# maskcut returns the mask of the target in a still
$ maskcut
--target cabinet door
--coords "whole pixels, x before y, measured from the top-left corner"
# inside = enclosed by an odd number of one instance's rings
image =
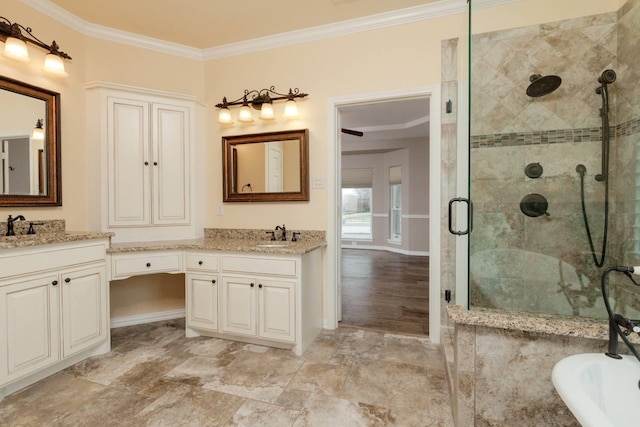
[[[255,302],[255,283],[254,279],[233,277],[223,277],[222,300],[222,327],[223,331],[245,335],[255,336],[257,331],[255,312],[256,307]]]
[[[154,187],[153,208],[153,224],[189,224],[189,218],[189,151],[190,113],[189,108],[163,104],[153,104],[152,110],[153,126],[153,183]]]
[[[108,153],[107,157],[108,169],[108,226],[139,226],[150,225],[151,220],[150,213],[150,181],[149,104],[141,101],[110,97],[108,101]]]
[[[186,293],[187,327],[199,328],[213,331],[217,331],[218,327],[218,275],[186,274],[186,281],[187,286]]]
[[[107,313],[106,271],[105,267],[95,267],[87,269],[66,272],[61,275],[62,299],[63,356],[67,357],[105,340],[108,336]]]
[[[291,342],[295,342],[295,322],[296,318],[295,301],[295,283],[293,282],[266,280],[258,280],[259,334],[260,337]]]
[[[36,278],[29,278],[4,286],[0,286],[0,345],[0,383],[5,383],[35,371],[59,360],[59,284],[57,275],[49,275]]]

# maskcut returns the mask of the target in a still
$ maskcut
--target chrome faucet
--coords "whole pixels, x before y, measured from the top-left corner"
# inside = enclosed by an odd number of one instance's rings
[[[25,218],[23,215],[19,215],[12,219],[12,215],[9,215],[7,221],[7,229],[6,236],[15,236],[14,227],[14,221],[21,220],[25,220]]]
[[[282,227],[280,226],[276,226],[275,228],[276,232],[277,230],[281,230],[281,241],[286,241],[286,228],[284,224],[283,223]]]

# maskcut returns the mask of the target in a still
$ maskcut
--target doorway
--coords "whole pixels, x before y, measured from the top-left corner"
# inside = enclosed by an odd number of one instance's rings
[[[395,213],[387,208],[392,196],[390,190],[377,197],[386,198],[386,208],[372,207],[373,235],[370,239],[348,244],[349,255],[353,256],[350,245],[362,248],[363,252],[355,253],[361,258],[368,253],[373,257],[387,254],[398,258],[423,257],[425,269],[420,273],[422,285],[429,284],[423,295],[429,303],[428,314],[428,330],[432,342],[438,342],[440,317],[439,296],[439,255],[429,251],[429,247],[439,247],[440,171],[439,165],[440,107],[440,86],[432,86],[380,93],[330,99],[331,117],[330,130],[335,136],[336,144],[329,148],[331,157],[336,163],[330,162],[329,181],[331,193],[329,199],[328,249],[327,247],[329,279],[327,298],[327,328],[337,327],[342,315],[342,261],[343,255],[342,222],[342,190],[343,146],[356,145],[349,148],[351,155],[375,156],[376,154],[395,153],[386,157],[394,157],[401,153],[407,162],[402,171],[411,177],[411,167],[422,170],[426,179],[420,184],[413,182],[414,189],[420,188],[427,193],[423,210],[415,210],[407,197],[406,210],[402,215],[404,239],[392,243],[390,219]],[[387,116],[400,115],[402,103],[417,103],[423,102],[422,116],[393,124],[380,120],[375,123],[376,114],[374,110],[390,106],[395,107],[385,113]],[[422,127],[426,141],[424,158],[412,157],[407,147],[401,145],[408,140],[420,138],[408,133],[415,132]],[[419,227],[426,233],[427,244],[422,247],[415,245],[415,231]],[[372,175],[389,189],[389,172]],[[423,320],[426,313],[417,310],[412,313]],[[396,158],[382,168],[398,166]],[[407,180],[407,194],[410,194],[411,180]],[[412,308],[405,306],[404,314],[411,313]],[[356,143],[350,144],[348,138],[358,138]],[[411,228],[410,223],[421,224],[416,228]],[[405,131],[404,137],[392,136]],[[365,113],[350,117],[351,113]]]

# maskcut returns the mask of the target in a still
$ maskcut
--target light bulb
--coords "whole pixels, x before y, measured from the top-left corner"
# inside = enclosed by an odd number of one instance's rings
[[[248,105],[243,105],[240,110],[239,113],[238,120],[241,122],[252,122],[254,121],[253,116],[251,109]]]
[[[44,132],[42,119],[38,119],[35,127],[32,132],[32,139],[37,140],[44,140],[45,135]]]
[[[30,60],[26,44],[24,41],[14,37],[7,37],[3,54],[3,56],[16,60],[23,62],[27,62]]]
[[[284,112],[284,116],[288,118],[298,117],[298,112],[296,100],[290,99],[285,103]]]
[[[61,57],[53,53],[50,53],[45,56],[44,65],[43,69],[48,73],[59,76],[66,76],[68,75],[65,70],[64,63]]]
[[[218,122],[220,123],[227,124],[233,123],[230,111],[228,108],[223,108],[219,110]]]
[[[274,106],[270,103],[263,103],[261,107],[261,111],[260,116],[261,119],[270,120],[275,118],[273,107]]]

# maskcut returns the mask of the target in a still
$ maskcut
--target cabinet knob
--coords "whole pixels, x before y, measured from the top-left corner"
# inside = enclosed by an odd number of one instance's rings
[[[59,283],[57,282],[59,281],[55,280],[50,283],[54,286],[55,286]]]
[[[146,262],[146,267],[150,267],[151,265],[152,264],[148,262],[147,264]]]
[[[144,163],[145,166],[148,166],[149,164],[148,160],[147,162],[146,160]]]
[[[250,287],[254,288],[253,287],[255,286],[254,283],[250,283]]]
[[[153,163],[155,167],[156,166],[158,165],[158,162],[155,162]]]
[[[69,283],[71,280],[71,279],[67,277],[67,278],[64,279],[65,283]]]
[[[203,261],[199,261],[198,263],[199,265],[203,265]]]
[[[259,284],[258,287],[261,288],[264,286],[261,284]]]
[[[211,281],[212,284],[215,284],[216,282],[215,278],[214,280],[213,278]]]

